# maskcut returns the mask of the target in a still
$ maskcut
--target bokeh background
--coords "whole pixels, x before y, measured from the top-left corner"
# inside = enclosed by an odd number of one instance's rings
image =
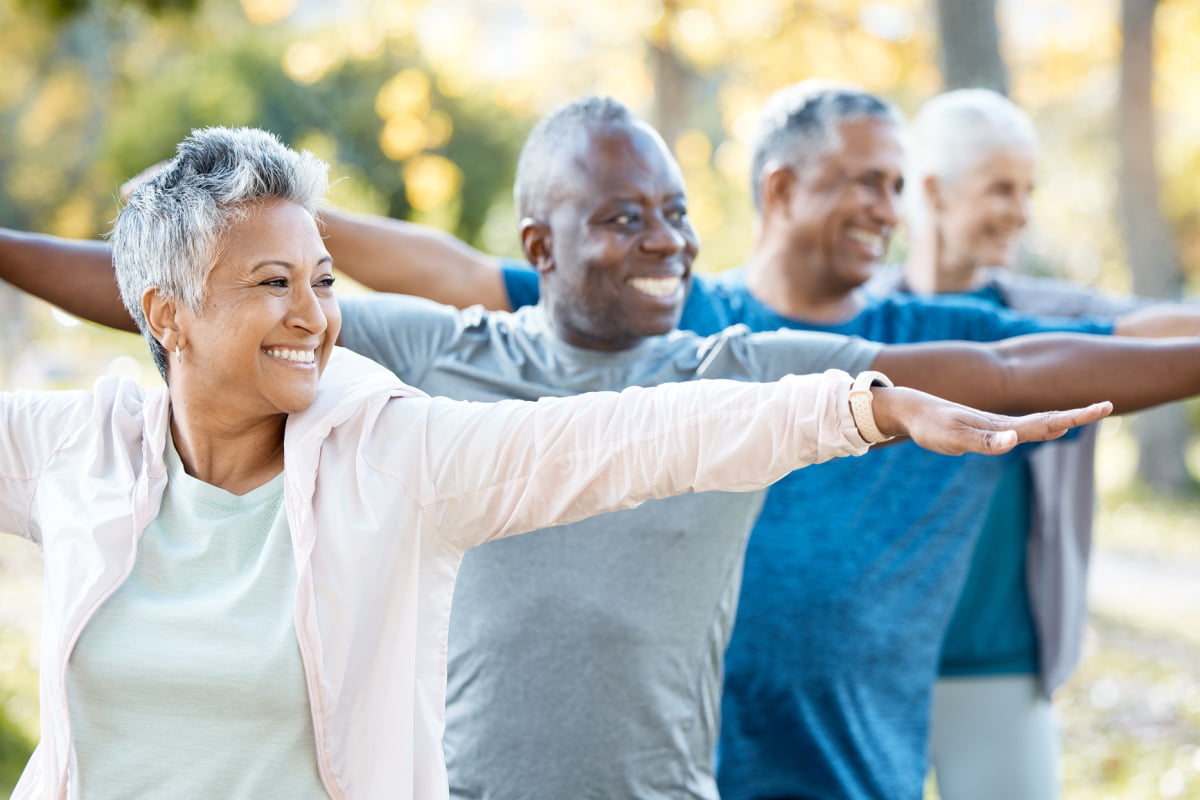
[[[748,252],[755,226],[746,189],[749,141],[759,107],[772,92],[795,81],[816,77],[853,82],[892,100],[909,114],[942,89],[981,84],[1006,92],[1033,116],[1043,140],[1026,269],[1164,298],[1189,294],[1200,261],[1200,2],[1193,0],[612,0],[589,4],[526,0],[0,0],[0,226],[86,238],[104,234],[116,214],[119,183],[167,156],[191,128],[209,124],[262,126],[332,163],[334,204],[434,224],[493,254],[519,254],[510,189],[518,148],[536,117],[559,103],[585,93],[610,93],[658,126],[684,168],[693,221],[704,241],[697,269],[713,272],[733,266]],[[1200,798],[1200,504],[1195,485],[1200,453],[1192,444],[1195,407],[1177,407],[1147,420],[1105,422],[1100,465],[1102,495],[1088,652],[1080,673],[1057,699],[1065,726],[1067,799]],[[140,339],[79,322],[0,283],[0,389],[80,387],[108,372],[157,381]],[[9,789],[36,737],[36,641],[40,599],[39,556],[28,544],[0,536],[0,792]]]

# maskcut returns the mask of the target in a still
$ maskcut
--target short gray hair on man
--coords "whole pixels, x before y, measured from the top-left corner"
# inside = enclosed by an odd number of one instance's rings
[[[927,199],[921,187],[928,176],[935,176],[945,185],[952,186],[997,149],[1015,147],[1036,151],[1038,144],[1037,132],[1027,114],[1004,96],[990,89],[972,88],[945,92],[926,102],[914,117],[907,134],[905,175],[910,191],[906,192],[905,211],[910,224],[923,224],[928,216]]]
[[[540,120],[529,134],[518,159],[514,187],[514,199],[519,219],[538,218],[545,214],[551,198],[548,188],[553,185],[564,158],[571,150],[572,138],[580,132],[611,124],[633,124],[637,119],[626,106],[613,98],[605,96],[586,96],[559,106]]]
[[[268,199],[293,202],[313,213],[326,191],[328,166],[309,152],[298,153],[282,144],[273,134],[258,129],[213,127],[195,130],[178,146],[176,156],[158,173],[135,189],[118,215],[111,236],[114,265],[122,301],[149,344],[155,364],[166,381],[168,370],[167,353],[150,331],[141,306],[144,290],[153,287],[162,295],[197,313],[205,301],[207,276],[219,257],[223,235],[230,225],[243,218],[252,204]]]
[[[796,166],[841,146],[839,126],[848,121],[863,118],[876,119],[899,126],[903,125],[903,115],[890,103],[857,87],[816,80],[806,80],[776,92],[767,102],[762,110],[758,129],[752,144],[751,189],[756,209],[761,211],[761,183],[764,171],[775,165]]]

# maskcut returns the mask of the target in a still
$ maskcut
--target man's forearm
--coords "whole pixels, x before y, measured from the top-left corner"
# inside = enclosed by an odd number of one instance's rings
[[[136,331],[136,326],[121,302],[108,245],[100,241],[63,239],[58,237],[0,229],[0,279],[82,318],[123,330]]]
[[[374,290],[420,296],[439,302],[460,307],[478,304],[494,310],[511,310],[498,260],[475,249],[444,232],[427,226],[383,217],[359,215],[333,209],[322,209],[320,214],[326,246],[333,258],[335,266],[357,281]]]
[[[1162,303],[1135,310],[1122,315],[1115,320],[1114,333],[1124,336],[1149,337],[1180,337],[1200,335],[1200,304],[1189,302],[1187,303]]]
[[[909,386],[977,408],[1004,413],[1028,413],[1046,409],[1077,407],[1104,400],[1112,400],[1116,413],[1125,413],[1200,394],[1200,338],[1140,339],[1064,334],[1036,334],[989,344],[953,342],[885,347],[872,366],[888,374],[897,385]]]

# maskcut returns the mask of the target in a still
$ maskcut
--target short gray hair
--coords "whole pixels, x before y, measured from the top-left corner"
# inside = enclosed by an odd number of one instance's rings
[[[895,106],[880,98],[853,86],[814,80],[806,80],[776,92],[764,106],[752,147],[751,190],[756,209],[761,211],[761,183],[763,172],[773,164],[796,166],[841,146],[839,126],[848,121],[863,118],[876,119],[898,126],[903,126],[903,116]]]
[[[637,119],[626,106],[613,98],[605,96],[586,96],[560,106],[541,119],[530,132],[519,156],[514,184],[514,199],[519,219],[537,218],[546,212],[545,205],[550,201],[548,187],[552,185],[564,157],[570,153],[571,138],[580,132],[612,124],[633,124]]]
[[[1027,114],[1004,96],[989,89],[974,88],[949,91],[939,95],[925,103],[912,120],[907,138],[905,175],[910,191],[906,192],[905,211],[910,224],[922,224],[928,217],[927,199],[920,187],[928,176],[933,175],[948,186],[953,186],[973,168],[999,148],[1017,146],[1036,150],[1038,143],[1036,130]]]
[[[153,360],[166,381],[168,357],[149,329],[141,307],[143,292],[153,287],[164,296],[195,312],[205,303],[207,275],[219,257],[222,236],[230,225],[243,218],[251,204],[267,199],[294,202],[313,213],[326,190],[328,166],[309,152],[298,153],[282,144],[273,134],[257,129],[212,127],[193,131],[177,148],[177,154],[160,172],[135,189],[117,217],[111,236],[114,264],[122,301],[150,346]]]

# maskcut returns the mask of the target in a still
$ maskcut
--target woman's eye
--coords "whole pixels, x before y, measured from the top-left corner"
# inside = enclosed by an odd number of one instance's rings
[[[619,225],[627,225],[634,224],[637,220],[637,215],[629,213],[623,213],[614,217],[613,221]]]
[[[319,288],[332,288],[335,282],[335,278],[332,276],[328,276],[319,280],[316,284]]]
[[[287,288],[287,278],[275,278],[264,281],[262,285],[264,285],[279,288]]]
[[[686,208],[668,210],[667,215],[668,219],[675,221],[679,221],[685,219],[688,213]]]

